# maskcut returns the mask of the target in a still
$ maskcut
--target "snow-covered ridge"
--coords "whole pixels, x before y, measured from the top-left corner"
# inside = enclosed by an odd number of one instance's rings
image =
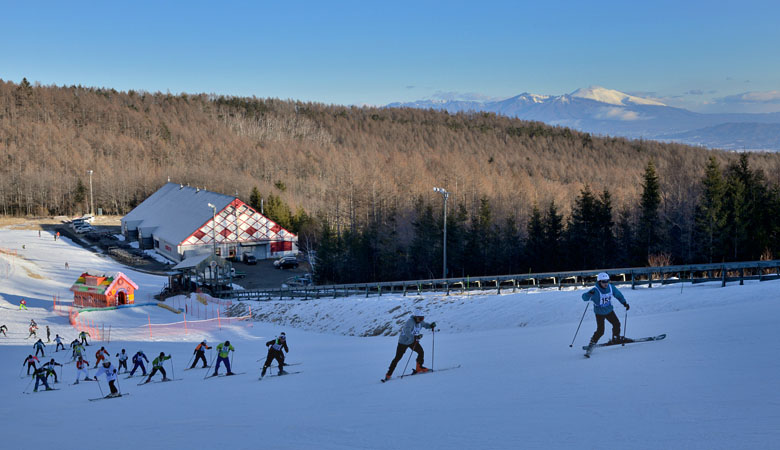
[[[638,105],[644,105],[667,106],[659,101],[634,96],[617,91],[597,86],[590,86],[592,87],[578,89],[570,94],[573,97],[584,98],[610,104],[623,106],[632,103]]]

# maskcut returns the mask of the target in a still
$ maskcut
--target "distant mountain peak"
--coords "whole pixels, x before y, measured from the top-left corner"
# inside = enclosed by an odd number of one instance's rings
[[[594,100],[604,103],[615,105],[624,106],[630,103],[637,105],[645,105],[668,106],[657,101],[629,95],[618,91],[596,86],[578,89],[570,94],[572,97],[576,97]]]

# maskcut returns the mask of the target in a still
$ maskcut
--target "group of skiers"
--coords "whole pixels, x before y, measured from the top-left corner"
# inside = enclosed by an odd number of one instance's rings
[[[596,322],[596,329],[587,346],[588,356],[590,351],[604,334],[606,320],[612,325],[612,336],[608,344],[632,342],[621,335],[621,325],[612,305],[612,298],[617,299],[628,311],[630,306],[619,289],[611,284],[608,273],[598,273],[596,285],[582,294],[582,300],[593,303]],[[430,370],[424,366],[424,349],[420,343],[422,328],[435,329],[437,322],[426,322],[421,309],[415,309],[410,317],[401,328],[395,354],[384,377],[384,381],[391,379],[397,365],[408,349],[417,353],[416,366],[412,373],[424,373]],[[102,366],[92,378],[96,380],[99,375],[105,375],[111,390],[110,396],[119,395],[115,385],[117,372],[123,368],[127,372],[128,355],[124,349],[115,355],[119,362],[119,369],[114,368],[110,360],[108,351],[102,346],[96,353],[95,369],[102,363]],[[57,383],[56,366],[62,366],[53,359],[36,369],[38,351],[45,358],[43,349],[45,345],[40,338],[34,345],[36,356],[30,355],[24,360],[29,376],[31,368],[36,379],[35,392],[41,382],[48,389],[47,377],[53,374]],[[278,361],[279,375],[285,374],[285,353],[289,351],[286,334],[282,331],[277,337],[265,343],[268,350],[261,372],[263,378],[274,360]],[[132,356],[133,367],[128,378],[133,376],[139,367],[148,384],[157,372],[161,373],[163,381],[170,381],[163,366],[165,362],[173,357],[162,352],[152,362],[152,369],[148,376],[144,362],[149,363],[149,358],[140,350]],[[72,342],[73,358],[76,362],[77,372],[76,385],[84,373],[85,381],[90,379],[88,371],[89,364],[84,358],[83,349],[87,342],[88,333],[82,331],[77,339]],[[220,366],[224,365],[228,376],[232,375],[230,355],[235,349],[228,340],[216,346],[216,364],[212,376],[218,376]],[[200,362],[203,368],[209,367],[205,352],[213,348],[204,339],[194,349],[192,363],[187,369],[194,369]],[[58,352],[62,342],[58,334],[55,338]],[[38,326],[32,320],[31,329]]]

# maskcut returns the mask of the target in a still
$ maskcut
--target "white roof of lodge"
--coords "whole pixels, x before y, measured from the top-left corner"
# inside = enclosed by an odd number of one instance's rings
[[[154,228],[153,233],[156,237],[177,245],[186,239],[195,231],[212,219],[213,211],[207,204],[212,203],[218,213],[231,203],[235,197],[169,182],[163,186],[125,216],[121,221],[140,221],[139,228]]]
[[[182,269],[193,268],[205,260],[212,256],[211,252],[190,257],[181,261],[181,262],[172,268],[172,270],[178,270]]]

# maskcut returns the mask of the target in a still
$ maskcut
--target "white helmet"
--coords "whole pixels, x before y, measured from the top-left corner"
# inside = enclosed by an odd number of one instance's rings
[[[610,279],[609,275],[607,273],[603,272],[602,272],[597,275],[597,281],[609,281]]]
[[[419,308],[415,308],[412,314],[413,317],[424,317],[424,315],[421,309]]]

